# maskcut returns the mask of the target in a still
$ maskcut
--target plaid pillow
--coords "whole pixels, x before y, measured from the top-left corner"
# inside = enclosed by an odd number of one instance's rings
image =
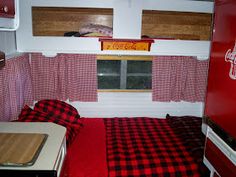
[[[30,108],[29,106],[25,105],[20,114],[18,117],[18,120],[15,121],[22,122],[52,122],[65,127],[66,129],[66,135],[67,145],[71,144],[73,141],[75,137],[79,130],[79,127],[75,125],[73,125],[61,119],[61,120],[53,116],[49,116],[45,114],[42,112],[37,111]]]
[[[48,116],[52,116],[56,118],[56,119],[63,120],[68,123],[78,126],[81,126],[82,124],[80,117],[77,110],[74,107],[67,103],[59,100],[41,100],[36,103],[34,107],[34,110],[45,113]]]

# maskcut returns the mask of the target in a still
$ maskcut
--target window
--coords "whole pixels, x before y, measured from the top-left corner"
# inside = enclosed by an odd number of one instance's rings
[[[99,56],[97,61],[98,89],[108,89],[135,90],[147,90],[151,89],[152,77],[151,72],[152,74],[152,64],[151,57],[147,57],[125,56]]]

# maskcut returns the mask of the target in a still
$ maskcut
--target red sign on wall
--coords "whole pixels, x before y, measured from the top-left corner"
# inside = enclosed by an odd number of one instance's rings
[[[150,51],[151,45],[151,44],[155,41],[151,39],[140,40],[136,40],[118,39],[99,39],[100,42],[101,40],[101,50],[128,50],[145,51]]]
[[[236,133],[235,129],[236,121],[236,113],[235,109],[236,101],[236,93],[235,95],[236,87],[236,49],[235,45],[236,37],[236,1],[228,0],[215,0],[215,8],[214,25],[214,30],[212,38],[211,51],[211,55],[209,67],[208,82],[208,87],[206,97],[205,115],[209,117],[221,128],[234,138],[236,139]]]

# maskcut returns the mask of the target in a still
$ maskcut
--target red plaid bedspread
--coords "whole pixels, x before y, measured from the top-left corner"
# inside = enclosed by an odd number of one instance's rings
[[[150,118],[109,118],[104,120],[106,127],[107,154],[109,175],[111,177],[179,177],[192,176],[196,177],[200,175],[198,170],[198,166],[189,152],[187,152],[186,148],[175,134],[172,129],[168,124],[166,120]]]

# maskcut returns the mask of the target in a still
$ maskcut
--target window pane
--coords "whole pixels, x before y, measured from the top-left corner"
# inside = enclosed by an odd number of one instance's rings
[[[127,66],[127,73],[152,73],[152,62],[150,61],[134,61],[130,60],[126,63],[128,63]]]
[[[151,89],[151,76],[128,76],[127,79],[127,89]]]
[[[118,76],[98,76],[98,89],[120,89],[120,77]]]
[[[106,74],[110,73],[111,74],[116,74],[120,75],[120,66],[121,61],[117,60],[98,60],[97,63],[98,75]]]
[[[152,61],[148,60],[149,61],[133,60],[97,60],[98,80],[98,89],[147,89],[151,89],[152,67]]]

